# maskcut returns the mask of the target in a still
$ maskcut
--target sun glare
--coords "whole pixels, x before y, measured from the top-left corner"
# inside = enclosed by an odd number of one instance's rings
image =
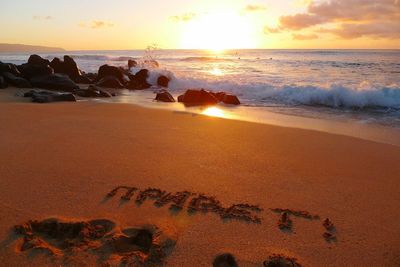
[[[219,108],[215,107],[209,107],[207,108],[201,112],[201,114],[212,117],[226,118],[227,116],[224,112],[224,111]]]
[[[236,49],[253,48],[256,46],[251,35],[251,26],[249,21],[243,16],[234,12],[216,12],[212,13],[208,13],[192,20],[188,22],[182,34],[181,47],[187,49],[206,49],[211,50],[214,52],[220,52],[227,49]]]

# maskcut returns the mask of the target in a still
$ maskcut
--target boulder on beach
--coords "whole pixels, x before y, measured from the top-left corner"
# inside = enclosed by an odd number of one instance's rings
[[[162,87],[168,87],[168,85],[170,81],[171,80],[167,77],[163,75],[159,76],[161,77],[158,77],[157,81],[157,85],[158,85]]]
[[[93,83],[93,79],[91,79],[87,76],[84,74],[82,74],[82,75],[74,77],[75,78],[72,78],[73,81],[79,84],[91,84]]]
[[[218,103],[219,101],[211,92],[203,89],[197,90],[199,89],[189,89],[182,95],[178,97],[178,102],[182,102],[186,105],[194,106],[201,105],[214,105]]]
[[[8,87],[8,85],[3,76],[0,75],[0,89],[3,89]]]
[[[34,54],[29,57],[28,62],[27,64],[41,66],[45,66],[50,65],[50,61],[46,59],[44,59],[38,55]]]
[[[106,91],[99,87],[94,85],[91,85],[87,88],[89,89],[80,89],[75,91],[74,93],[79,96],[82,97],[94,97],[99,98],[108,97],[112,97],[112,94]]]
[[[72,92],[75,90],[80,89],[78,85],[69,78],[68,76],[60,74],[50,74],[52,75],[34,77],[30,80],[32,85],[39,88],[53,90],[63,91],[68,92]]]
[[[241,104],[237,96],[235,95],[227,94],[226,93],[222,99],[222,102],[226,104],[236,105],[240,105]]]
[[[5,81],[9,83],[9,84],[19,88],[30,88],[32,87],[31,83],[27,80],[23,78],[15,76],[14,74],[7,72],[2,73],[3,78],[4,76]]]
[[[48,65],[37,65],[26,63],[21,65],[20,64],[19,68],[22,77],[29,80],[32,78],[36,76],[42,76],[49,75],[54,73],[54,70]]]
[[[9,63],[4,63],[0,62],[0,74],[6,72],[10,73],[18,77],[21,75],[19,70],[17,66],[15,64]]]
[[[101,66],[98,71],[97,81],[99,81],[104,78],[108,76],[112,76],[116,78],[121,82],[119,83],[125,83],[125,80],[123,71],[119,68],[114,66],[110,66],[106,64]]]
[[[71,79],[81,76],[81,73],[76,63],[73,58],[67,55],[65,55],[64,58],[64,63],[63,65],[64,73],[68,75]]]
[[[164,90],[164,91],[157,93],[156,97],[155,98],[156,101],[165,102],[175,102],[175,100],[171,94],[167,91]]]
[[[134,60],[129,59],[128,62],[128,69],[130,69],[136,67],[138,66],[136,65],[138,65],[136,61]]]
[[[79,83],[88,84],[92,82],[91,80],[90,80],[86,77],[82,76],[82,74],[76,63],[73,58],[67,55],[65,55],[63,61],[56,57],[50,62],[50,66],[53,68],[55,73],[65,74],[69,76],[73,81]]]
[[[147,89],[151,87],[151,84],[148,83],[147,80],[149,73],[150,72],[146,69],[142,69],[135,74],[136,75],[131,75],[129,76],[130,80],[127,85],[127,88],[133,90],[140,90]]]
[[[61,93],[57,92],[41,91],[32,90],[24,94],[24,97],[30,97],[32,98],[32,102],[39,103],[61,102],[76,102],[76,97],[71,93]]]
[[[124,86],[120,81],[119,79],[114,76],[105,76],[96,83],[97,86],[109,88],[124,88]]]

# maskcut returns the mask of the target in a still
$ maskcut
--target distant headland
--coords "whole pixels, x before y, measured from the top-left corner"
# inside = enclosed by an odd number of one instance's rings
[[[14,44],[0,43],[0,53],[9,52],[37,52],[35,53],[42,52],[61,52],[65,51],[65,49],[56,47],[50,47],[42,46],[30,45],[18,44]]]

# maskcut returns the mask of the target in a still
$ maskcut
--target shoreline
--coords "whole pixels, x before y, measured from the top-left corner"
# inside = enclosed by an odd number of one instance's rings
[[[82,99],[78,102],[95,102],[113,104],[120,104],[137,105],[145,108],[165,110],[176,112],[181,112],[196,115],[201,115],[226,119],[277,126],[316,131],[320,132],[340,135],[357,138],[364,140],[397,146],[400,146],[400,129],[395,127],[373,124],[364,124],[358,121],[354,121],[323,118],[316,118],[276,112],[270,110],[262,107],[255,107],[243,106],[231,107],[228,105],[223,105],[191,107],[186,107],[181,103],[166,103],[154,101],[155,93],[151,91],[139,91],[128,93],[130,95],[118,95],[110,99]],[[29,102],[27,99],[13,94],[15,91],[24,92],[31,89],[12,88],[0,90],[0,102]],[[81,84],[80,87],[85,88],[86,86]]]
[[[400,148],[355,138],[307,130],[230,120],[148,108],[133,105],[105,104],[92,101],[74,103],[35,104],[27,103],[3,103],[0,107],[1,142],[0,158],[2,162],[0,188],[1,217],[0,226],[0,259],[8,261],[12,265],[34,265],[49,266],[63,262],[63,258],[55,258],[42,253],[30,258],[23,252],[15,251],[20,239],[10,233],[12,227],[31,219],[40,220],[53,217],[71,220],[109,219],[124,229],[132,226],[152,224],[175,237],[176,245],[166,260],[168,266],[209,266],[216,255],[222,253],[233,253],[240,266],[258,266],[273,253],[297,258],[303,266],[379,266],[394,266],[398,263],[399,231],[398,221],[400,200],[398,187]],[[260,224],[247,223],[239,220],[223,220],[213,212],[191,214],[184,210],[177,213],[153,205],[153,201],[147,199],[141,206],[133,204],[138,192],[126,204],[118,201],[121,193],[105,202],[104,197],[114,188],[121,185],[138,187],[141,191],[151,187],[171,192],[188,191],[216,197],[224,207],[240,203],[259,205],[263,210],[259,215],[262,220]],[[269,210],[277,208],[307,211],[320,216],[320,220],[309,220],[292,216],[293,228],[289,233],[278,228],[279,215]],[[328,218],[335,224],[337,241],[331,243],[324,240],[322,221]],[[94,263],[97,259],[93,254],[82,256],[80,252],[69,257],[70,264]]]

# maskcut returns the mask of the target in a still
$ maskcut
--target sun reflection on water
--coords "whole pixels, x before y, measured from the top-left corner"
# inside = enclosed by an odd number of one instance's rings
[[[216,107],[209,107],[205,109],[200,113],[203,115],[204,115],[212,117],[224,118],[228,118],[227,114],[221,109]]]
[[[221,76],[223,75],[223,71],[219,68],[215,67],[211,70],[210,69],[210,74],[217,76]]]

